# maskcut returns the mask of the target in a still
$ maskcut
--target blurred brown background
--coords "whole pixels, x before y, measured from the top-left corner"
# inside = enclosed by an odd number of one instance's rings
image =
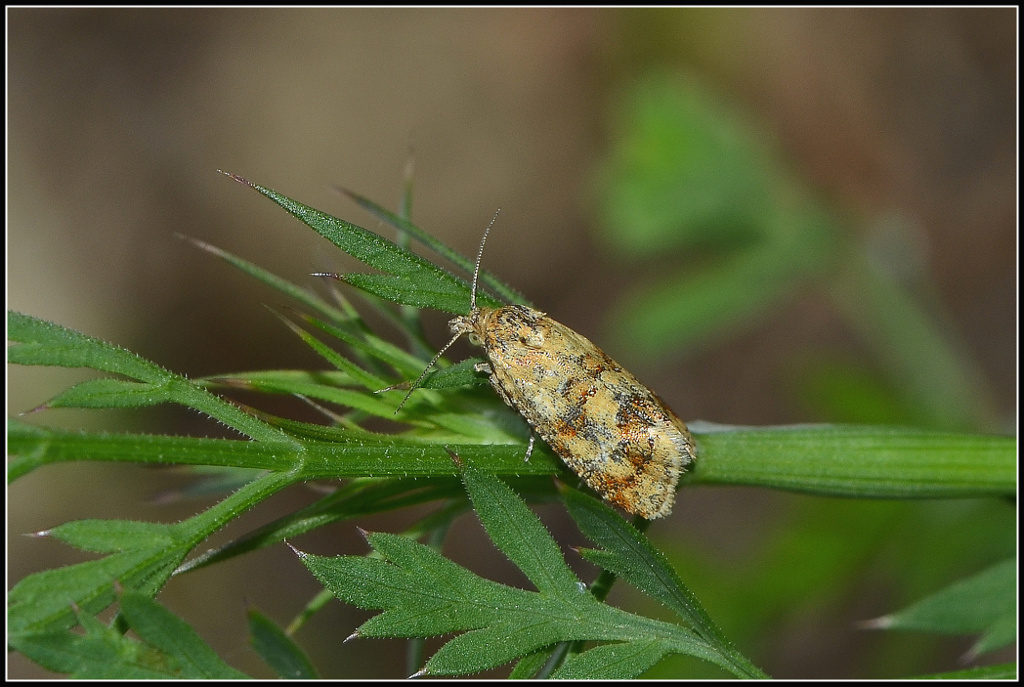
[[[645,270],[601,251],[590,239],[592,172],[608,145],[607,123],[620,88],[650,65],[690,72],[772,130],[782,151],[811,186],[852,218],[908,216],[923,233],[927,264],[954,330],[987,382],[1010,432],[1016,396],[1016,10],[352,10],[8,10],[8,307],[112,341],[189,377],[233,370],[322,366],[262,305],[281,306],[280,298],[174,236],[178,232],[208,241],[302,284],[309,272],[338,266],[336,250],[267,201],[216,172],[227,170],[372,229],[386,231],[329,188],[335,182],[395,208],[410,147],[415,160],[414,221],[468,255],[497,207],[503,209],[487,265],[554,317],[597,339],[606,303]],[[640,371],[658,387],[688,386],[692,394],[663,394],[682,417],[748,424],[808,421],[785,397],[773,349],[845,337],[839,322],[810,303],[684,364]],[[8,585],[35,570],[85,558],[55,543],[20,536],[77,517],[132,517],[171,522],[202,509],[198,503],[155,504],[154,495],[186,479],[155,470],[86,465],[40,471],[17,483],[9,495]],[[233,666],[267,675],[244,645],[243,608],[248,599],[283,623],[316,591],[314,581],[282,546],[172,582],[160,599],[192,623]],[[218,427],[170,410],[122,415],[52,411],[31,420],[59,426],[113,427],[217,435]],[[307,646],[326,676],[398,677],[406,674],[401,658],[367,659],[400,644]],[[842,634],[811,651],[801,642],[761,660],[778,677],[848,677]],[[762,496],[732,498],[724,490],[689,501],[702,515],[695,529],[711,541],[745,542],[745,523]],[[8,413],[31,409],[83,375],[74,371],[10,369]],[[314,622],[340,642],[364,617],[336,606]],[[298,543],[319,553],[364,551],[362,542],[343,526],[329,544]],[[39,675],[38,670],[16,655],[8,667],[13,678]],[[291,491],[278,499],[282,511],[310,498]],[[445,316],[438,314],[431,330],[440,343]],[[855,609],[861,618],[887,609]],[[486,549],[483,537],[463,536]]]

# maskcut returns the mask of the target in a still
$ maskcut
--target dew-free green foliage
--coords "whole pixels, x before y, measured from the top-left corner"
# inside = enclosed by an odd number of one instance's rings
[[[9,635],[9,645],[46,668],[77,678],[141,680],[146,679],[237,679],[247,677],[223,662],[207,644],[182,620],[155,602],[150,595],[133,591],[126,591],[119,595],[119,622],[109,625],[82,611],[75,613],[81,633],[56,628],[34,632],[16,632]],[[139,638],[134,640],[124,633],[129,629]]]
[[[949,634],[982,634],[971,653],[977,655],[1011,643],[1016,639],[1017,614],[1015,609],[1017,594],[1016,561],[1011,559],[999,563],[969,578],[954,584],[901,610],[872,622],[871,625],[878,628],[912,630]]]
[[[901,447],[903,428],[882,431],[864,426],[802,429],[789,438],[807,444],[788,467],[769,458],[788,439],[770,428],[762,443],[757,432],[702,436],[702,450],[720,438],[730,444],[725,462],[715,464],[736,479],[802,491],[788,480],[792,469],[808,484],[813,465],[829,464],[818,476],[828,482],[849,468],[843,480],[851,487],[859,476],[866,491],[852,487],[849,496],[867,496],[887,482],[894,498],[954,495],[938,483],[970,483],[970,467],[937,461],[937,453],[959,453],[958,439],[944,440],[941,431],[1006,431],[1015,421],[998,415],[985,375],[958,344],[932,294],[936,292],[914,221],[893,212],[883,217],[849,217],[804,181],[746,112],[679,73],[655,72],[618,92],[607,156],[598,164],[592,199],[600,237],[619,256],[644,262],[647,274],[612,308],[607,340],[619,341],[625,363],[686,356],[747,330],[812,293],[841,320],[871,357],[858,361],[831,349],[800,346],[774,362],[808,416],[864,425],[903,425],[940,430],[924,443]],[[888,565],[904,566],[898,580],[905,603],[929,593],[941,583],[1017,553],[1009,514],[993,504],[857,504],[817,501],[801,504],[801,518],[763,541],[763,552],[753,554],[739,570],[714,565],[710,556],[679,557],[690,579],[710,578],[733,593],[716,608],[742,615],[744,631],[754,638],[771,630],[779,613],[794,614],[809,593],[828,598],[854,583],[851,572],[869,566],[877,551],[899,550]],[[912,656],[893,649],[873,667],[879,675],[905,675]],[[814,560],[794,576],[792,567],[777,560]],[[915,469],[905,448],[928,458]],[[812,436],[832,435],[820,454]],[[890,448],[904,457],[889,463]]]
[[[433,549],[401,536],[380,533],[366,535],[378,557],[344,556],[330,558],[301,553],[302,561],[336,596],[363,608],[385,610],[356,629],[359,637],[431,636],[463,631],[433,655],[419,674],[427,675],[465,674],[492,668],[562,642],[597,640],[617,644],[600,646],[570,657],[551,677],[603,679],[636,677],[668,653],[687,653],[715,663],[738,676],[759,677],[764,675],[738,653],[729,652],[727,643],[696,604],[678,607],[694,629],[633,615],[598,601],[565,563],[555,541],[522,501],[494,475],[466,466],[463,477],[474,508],[490,538],[528,578],[538,591],[521,590],[486,580],[448,560]],[[597,504],[579,506],[610,528],[631,531],[631,539],[647,542],[614,512]],[[664,568],[664,594],[691,598],[688,591]],[[581,495],[575,498],[594,501]]]
[[[550,450],[539,444],[528,462],[522,461],[530,433],[522,419],[498,400],[470,359],[453,365],[442,358],[396,415],[396,410],[433,352],[418,326],[418,308],[429,307],[460,315],[468,312],[472,263],[402,218],[353,193],[351,198],[399,232],[395,242],[235,176],[378,273],[334,275],[367,293],[366,301],[406,334],[406,347],[390,343],[371,330],[339,290],[328,299],[199,240],[194,244],[294,300],[300,309],[276,314],[324,360],[326,370],[243,371],[190,380],[111,344],[21,313],[8,313],[9,364],[90,368],[109,376],[75,385],[38,408],[140,408],[166,402],[190,408],[239,433],[236,440],[60,430],[8,419],[9,482],[42,467],[83,460],[212,467],[227,495],[207,510],[172,525],[118,520],[69,522],[39,534],[97,555],[94,560],[29,575],[8,593],[9,645],[51,671],[84,677],[238,677],[183,623],[152,600],[173,577],[342,521],[415,505],[436,503],[438,508],[401,534],[369,533],[372,555],[329,558],[303,552],[301,558],[326,587],[283,632],[256,610],[249,611],[251,645],[278,676],[312,678],[317,671],[289,636],[333,597],[382,612],[360,627],[356,636],[424,637],[460,632],[415,668],[428,675],[463,674],[513,662],[512,676],[635,677],[684,655],[701,659],[721,676],[759,677],[763,675],[682,581],[702,569],[673,561],[606,505],[572,488],[556,489],[552,474],[576,482]],[[875,426],[732,427],[693,423],[699,458],[682,486],[739,485],[860,499],[1011,499],[1016,496],[1015,438],[971,433]],[[877,626],[936,633],[982,634],[976,654],[1013,642],[1013,559],[942,591],[949,578],[922,582],[921,602],[888,617]],[[822,534],[844,537],[838,550],[851,559],[865,553],[892,521],[863,514],[854,529],[828,517],[814,519],[818,532],[801,532],[755,567],[759,573],[776,570],[775,600],[782,605],[806,592],[799,584],[843,580],[828,571],[843,567]],[[473,509],[494,543],[536,587],[526,591],[484,579],[437,553],[449,524]],[[302,508],[201,553],[196,547],[245,512],[291,485],[319,478],[347,478],[345,485]],[[579,553],[604,571],[589,585],[570,571],[553,539],[523,502],[563,500],[582,533],[596,546]],[[301,422],[241,406],[222,397],[234,390],[298,396],[324,412],[324,424]],[[605,604],[604,597],[617,578],[674,612],[672,621],[655,620]],[[485,271],[478,300],[483,305],[526,301]],[[739,206],[733,210],[744,226],[736,241],[749,240],[757,213]],[[408,249],[411,239],[450,263],[462,277]],[[748,603],[744,628],[758,627],[770,603]],[[736,313],[749,308],[741,279],[732,284]],[[980,539],[951,529],[946,540],[965,548]],[[794,552],[818,563],[793,574]],[[755,192],[764,179],[754,174],[740,188]],[[119,611],[108,624],[96,618],[111,606]],[[748,201],[764,204],[766,194],[756,191]],[[718,326],[713,318],[703,330],[709,336]],[[380,420],[391,422],[392,432],[380,432]]]
[[[826,206],[755,129],[744,114],[700,86],[671,74],[656,74],[641,80],[624,94],[613,125],[612,148],[598,168],[593,195],[600,235],[616,254],[661,265],[613,306],[609,336],[638,361],[669,354],[686,355],[750,327],[783,308],[794,296],[811,291],[823,293],[887,375],[884,379],[860,369],[841,368],[845,374],[860,373],[864,393],[886,396],[885,413],[875,412],[868,420],[907,423],[929,428],[997,428],[995,405],[980,373],[914,294],[927,291],[927,276],[915,267],[923,261],[906,246],[915,247],[914,232],[897,218],[851,232],[838,212]],[[850,413],[850,388],[841,402],[813,407],[852,421],[864,416]],[[809,369],[803,384],[817,387],[822,380]],[[839,365],[830,352],[823,352],[821,365]]]
[[[304,653],[286,633],[258,610],[253,608],[248,611],[250,642],[254,649],[274,671],[280,677],[290,679],[314,679],[319,677],[315,668]]]
[[[155,641],[157,651],[118,639],[122,621],[135,630],[124,599],[151,599],[172,576],[293,537],[329,523],[409,505],[459,497],[462,492],[448,449],[458,453],[473,506],[493,541],[534,582],[536,592],[515,589],[479,578],[408,538],[380,533],[368,536],[379,558],[349,557],[326,559],[304,554],[303,559],[334,594],[359,605],[387,610],[360,628],[359,636],[425,636],[465,630],[426,662],[425,673],[469,673],[520,658],[515,674],[603,677],[636,676],[673,652],[698,656],[737,676],[758,676],[761,672],[727,641],[660,553],[610,509],[570,490],[565,497],[584,534],[601,547],[582,554],[605,569],[604,586],[617,575],[679,613],[683,626],[651,620],[603,604],[566,566],[552,539],[518,499],[493,474],[513,475],[519,492],[532,498],[554,498],[550,482],[528,477],[562,471],[560,463],[544,448],[523,463],[526,427],[488,391],[469,360],[454,366],[442,362],[395,416],[406,390],[375,391],[417,376],[425,361],[373,334],[345,299],[334,305],[241,259],[200,243],[204,248],[299,301],[311,314],[294,313],[284,321],[334,369],[330,371],[263,371],[189,381],[120,348],[19,313],[9,313],[10,363],[86,367],[127,378],[104,378],[79,384],[53,398],[44,407],[138,407],[168,402],[189,406],[232,428],[250,440],[220,440],[153,435],[91,434],[9,422],[10,480],[46,465],[79,459],[205,465],[238,470],[239,488],[211,509],[175,525],[98,520],[67,523],[43,534],[101,556],[97,560],[31,575],[10,590],[8,620],[13,646],[49,669],[76,675],[102,675],[104,663],[81,665],[53,657],[64,644],[114,642],[121,654],[145,656],[183,678],[204,674]],[[686,478],[689,484],[753,484],[824,494],[897,497],[1014,494],[1013,441],[1007,438],[881,428],[806,427],[802,428],[698,428],[699,464]],[[250,184],[339,245],[392,276],[365,280],[341,278],[392,300],[396,287],[411,290],[400,302],[465,312],[469,295],[467,283],[379,236]],[[291,484],[322,477],[353,477],[349,484],[305,508],[187,561],[197,544],[243,512]],[[245,412],[210,391],[234,388],[291,394],[342,408],[326,426]],[[252,618],[253,644],[279,674],[309,676],[314,670],[286,638]],[[412,533],[421,534],[445,525],[469,504],[461,498]],[[388,436],[367,430],[360,422],[372,417],[394,420],[405,430]],[[92,616],[118,602],[123,619],[103,629]],[[110,676],[130,675],[120,662],[109,662]],[[609,642],[581,651],[583,641]],[[88,630],[84,637],[69,630],[77,624]],[[504,297],[514,292],[491,285]]]

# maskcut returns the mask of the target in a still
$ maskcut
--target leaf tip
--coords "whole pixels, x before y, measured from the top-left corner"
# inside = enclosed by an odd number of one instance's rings
[[[255,184],[246,179],[242,177],[226,171],[218,169],[217,171],[240,183],[248,186],[255,189]]]
[[[346,643],[350,641],[361,637],[358,629],[357,629],[342,641]]]
[[[52,530],[42,530],[36,532],[24,533],[23,536],[35,538],[44,538],[52,536]]]
[[[337,184],[332,184],[331,189],[338,193],[346,196],[354,201],[359,202],[360,196],[346,188],[341,186]]]
[[[872,630],[885,629],[890,628],[893,624],[893,620],[891,616],[882,616],[877,618],[859,621],[855,624],[859,629]]]
[[[959,659],[962,665],[966,665],[971,663],[981,656],[983,652],[978,644],[976,644],[966,651]]]
[[[201,240],[176,231],[174,235],[178,239],[186,241],[192,244],[196,247],[200,249],[218,256],[223,257],[224,253],[213,245]]]
[[[411,386],[411,381],[404,381],[393,385],[380,389],[373,391],[374,394],[380,394],[388,391],[397,390],[408,390]],[[396,414],[398,412],[396,409]]]

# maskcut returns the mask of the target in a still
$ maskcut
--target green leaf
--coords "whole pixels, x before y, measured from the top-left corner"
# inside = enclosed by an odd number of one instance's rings
[[[787,297],[807,278],[821,271],[824,258],[834,248],[812,229],[807,229],[809,236],[779,237],[772,243],[744,249],[714,260],[713,264],[699,266],[658,278],[650,285],[636,288],[615,305],[610,316],[610,337],[638,361],[672,352],[686,351],[706,346],[756,322],[776,309],[775,304]]]
[[[549,659],[550,655],[550,651],[537,651],[526,655],[517,662],[509,676],[509,679],[530,679],[536,677],[539,672],[545,665]]]
[[[465,494],[455,477],[420,477],[415,479],[354,480],[314,503],[293,513],[270,522],[222,546],[208,550],[182,565],[175,573],[181,573],[297,537],[310,531],[336,522],[439,500],[457,498]]]
[[[448,285],[439,283],[435,284],[418,282],[415,278],[380,274],[349,273],[336,275],[342,281],[365,292],[388,301],[416,308],[430,308],[457,314],[464,310],[468,311],[469,294],[453,295]]]
[[[362,207],[384,222],[416,239],[439,255],[471,274],[474,272],[475,266],[472,261],[464,257],[406,219],[391,212],[369,199],[340,187],[334,187],[339,191],[345,194]],[[520,294],[499,280],[490,272],[481,268],[479,275],[479,290],[489,285],[498,297],[508,303],[513,303],[532,307],[530,303]]]
[[[256,504],[298,480],[295,475],[271,473],[252,481],[210,508],[187,520],[171,525],[148,525],[137,523],[87,521],[55,528],[64,539],[87,548],[116,551],[100,559],[36,573],[21,579],[8,593],[8,635],[25,635],[67,629],[77,621],[72,610],[76,607],[89,614],[97,614],[113,602],[115,584],[126,590],[153,596],[160,590],[190,550],[201,541]]]
[[[214,255],[259,281],[330,319],[337,321],[347,321],[351,319],[348,315],[309,291],[273,274],[259,266],[234,255],[220,248],[194,238],[179,235],[201,249]]]
[[[467,386],[484,386],[488,384],[487,377],[476,370],[476,365],[486,361],[481,358],[469,358],[446,368],[432,371],[426,375],[420,383],[419,388],[440,389],[450,389]]]
[[[281,317],[285,324],[308,345],[326,360],[366,389],[374,391],[384,388],[387,384],[386,380],[365,370],[332,349],[296,325],[285,318]]]
[[[155,402],[172,401],[198,410],[255,439],[274,442],[292,443],[286,435],[246,414],[198,385],[157,365],[121,348],[49,322],[15,312],[8,311],[8,339],[16,343],[8,348],[8,361],[15,364],[89,368],[130,377],[143,384],[99,380],[83,384],[57,397],[58,403],[88,407],[118,407],[150,405]]]
[[[143,641],[159,650],[179,665],[182,677],[209,679],[216,678],[224,679],[246,677],[241,673],[227,666],[188,624],[147,596],[136,593],[124,593],[120,600],[121,612],[130,627]]]
[[[462,475],[486,530],[539,589],[534,593],[486,580],[448,560],[434,550],[403,537],[379,533],[367,536],[378,557],[339,556],[332,558],[299,553],[301,561],[333,594],[359,607],[384,611],[359,627],[354,637],[431,636],[463,631],[439,649],[418,674],[427,675],[467,674],[495,667],[555,643],[590,639],[628,643],[643,642],[645,646],[624,651],[651,657],[649,642],[662,641],[668,651],[698,656],[732,671],[730,664],[717,650],[685,628],[630,614],[597,601],[568,569],[551,537],[521,499],[494,476],[466,466]],[[617,663],[611,674],[624,674],[623,663]],[[645,662],[633,660],[634,670]]]
[[[661,640],[653,639],[622,643],[601,645],[578,654],[571,654],[560,668],[551,675],[556,679],[574,679],[579,680],[602,679],[628,679],[636,677],[654,665],[664,657],[672,652],[671,644]]]
[[[393,278],[367,279],[367,275],[337,275],[348,282],[352,278],[367,286],[372,294],[376,287],[383,291],[381,295],[394,302],[421,307],[429,307],[461,315],[469,314],[470,289],[467,283],[414,253],[375,233],[302,204],[278,193],[237,176],[229,174],[231,178],[252,188],[269,198],[345,252],[368,265],[393,276]],[[477,302],[488,307],[499,307],[501,303],[484,293],[479,293]]]
[[[999,415],[984,374],[949,333],[941,314],[922,306],[920,295],[934,290],[918,264],[924,264],[923,248],[905,222],[882,217],[862,220],[854,232],[844,228],[845,221],[819,201],[817,191],[796,176],[758,128],[695,81],[660,72],[641,80],[623,96],[624,107],[611,140],[616,140],[600,169],[595,200],[603,235],[617,255],[659,259],[666,270],[656,270],[613,307],[609,336],[637,360],[708,346],[782,309],[783,302],[809,287],[825,294],[889,376],[889,384],[912,415],[910,424],[958,430],[999,428]]]
[[[1018,680],[1018,666],[1016,662],[986,666],[982,666],[928,675],[918,676],[912,679],[927,679],[940,680],[944,679],[964,681],[969,680]]]
[[[72,408],[116,408],[141,407],[174,401],[174,396],[170,390],[153,384],[111,379],[97,379],[80,383],[55,396],[46,403],[46,407],[55,408],[59,407]]]
[[[157,383],[173,376],[170,372],[124,349],[52,323],[13,311],[8,311],[8,340],[16,343],[8,348],[8,362],[25,365],[44,365],[66,367],[86,367],[102,371],[120,374],[144,381]]]
[[[71,522],[60,525],[44,533],[68,544],[84,550],[99,553],[110,553],[134,549],[157,548],[167,547],[176,543],[171,528],[166,525],[135,521],[90,519]]]
[[[187,553],[188,546],[180,544],[170,547],[138,548],[111,554],[101,559],[35,573],[20,580],[8,593],[8,631],[10,635],[25,635],[69,628],[76,622],[72,604],[88,613],[97,614],[115,601],[114,582],[118,582],[126,589],[153,595],[160,589]]]
[[[492,542],[521,570],[540,592],[572,599],[578,596],[583,585],[565,564],[557,544],[538,519],[529,512],[521,500],[504,484],[491,476],[476,469],[467,467],[463,472],[463,479],[479,518]]]
[[[1016,640],[1017,574],[1016,559],[1008,559],[984,571],[950,586],[897,612],[872,621],[869,626],[881,629],[911,630],[956,635],[983,634],[972,653],[976,655],[1007,646]]]
[[[126,591],[121,597],[121,616],[140,639],[134,639],[115,629],[107,627],[88,614],[81,614],[78,620],[86,631],[84,635],[61,630],[11,636],[10,645],[48,670],[86,679],[239,679],[247,676],[224,663],[206,643],[187,624],[145,595]]]
[[[638,359],[705,345],[759,319],[810,277],[819,275],[835,256],[835,224],[796,183],[759,134],[733,109],[708,94],[708,90],[672,75],[658,74],[641,81],[625,98],[624,111],[618,121],[617,142],[601,169],[597,199],[602,233],[616,254],[639,258],[675,256],[680,267],[648,284],[641,284],[614,307],[610,334]]]
[[[253,648],[274,671],[280,677],[287,679],[318,679],[319,675],[305,653],[274,623],[255,608],[250,608],[247,613],[250,635],[250,643]]]
[[[739,242],[763,235],[762,219],[771,209],[774,202],[772,164],[761,140],[728,105],[709,96],[708,90],[669,74],[657,74],[637,83],[625,97],[623,111],[616,121],[617,129],[616,144],[601,168],[599,204],[603,232],[616,250],[637,256],[659,253],[668,247],[723,239]]]
[[[604,503],[575,490],[565,490],[565,497],[570,513],[583,533],[590,539],[601,546],[604,550],[581,549],[580,553],[584,558],[621,577],[642,591],[672,609],[701,636],[732,661],[734,672],[752,677],[765,677],[764,673],[735,649],[711,619],[697,598],[684,584],[663,554],[652,546],[647,538]],[[657,655],[660,644],[638,652],[637,657]]]
[[[64,673],[73,678],[86,679],[157,679],[169,677],[167,665],[162,665],[163,657],[139,642],[125,639],[121,633],[113,629],[101,627],[90,631],[85,636],[66,630],[16,636],[9,639],[10,647],[46,669],[58,673]]]
[[[382,363],[396,370],[401,374],[409,377],[413,377],[421,372],[425,364],[424,359],[408,352],[368,331],[358,331],[354,333],[340,327],[297,312],[298,317],[349,345],[356,354],[361,356],[365,359]]]
[[[168,401],[194,408],[258,440],[241,441],[48,430],[9,420],[9,480],[47,463],[75,460],[204,465],[250,471],[238,491],[207,511],[176,525],[90,520],[63,524],[45,533],[71,545],[104,555],[102,559],[28,576],[9,592],[10,645],[72,674],[96,677],[221,676],[219,660],[189,629],[150,600],[171,576],[307,532],[332,522],[433,500],[449,499],[445,506],[409,529],[435,543],[467,502],[443,446],[450,445],[467,465],[462,478],[488,534],[538,590],[517,589],[486,580],[406,537],[376,533],[367,537],[379,557],[303,558],[307,565],[339,597],[381,613],[360,626],[357,636],[429,636],[458,632],[427,663],[422,674],[464,674],[522,659],[514,674],[535,675],[543,664],[558,677],[624,678],[638,676],[670,653],[697,656],[740,676],[764,676],[724,638],[658,551],[608,507],[572,491],[566,498],[581,528],[604,549],[583,554],[671,607],[691,628],[632,615],[598,601],[567,567],[555,542],[518,496],[493,475],[536,475],[508,482],[530,499],[550,499],[554,489],[548,476],[565,470],[546,446],[524,463],[526,424],[488,391],[466,388],[455,393],[417,392],[398,419],[392,414],[403,393],[372,394],[383,385],[419,375],[426,350],[413,313],[370,300],[408,335],[415,356],[373,335],[343,298],[338,308],[230,254],[202,246],[284,294],[292,295],[325,319],[299,315],[304,322],[347,345],[349,360],[305,326],[300,335],[339,369],[329,372],[275,371],[193,382],[117,347],[35,318],[9,312],[10,361],[20,364],[83,366],[129,378],[84,381],[50,400],[49,407],[140,407]],[[699,459],[684,481],[695,484],[747,484],[831,495],[893,498],[1016,495],[1015,439],[876,427],[809,426],[697,432]],[[383,274],[341,276],[384,298],[463,313],[468,304],[469,285],[392,242],[258,186],[253,187]],[[289,484],[321,477],[356,477],[336,493],[182,564],[196,545],[231,520]],[[348,407],[342,411],[321,408],[337,425],[323,426],[246,412],[207,391],[216,383],[270,393],[286,393]],[[783,252],[785,234],[733,263],[752,267],[745,287],[732,294],[740,306],[772,293],[780,278],[797,278],[817,265],[823,243],[816,243],[807,264]],[[249,616],[257,649],[284,674],[310,677],[312,669],[296,647],[265,619]],[[142,641],[128,641],[92,616],[114,602],[117,585],[142,600],[122,615]],[[471,360],[430,371],[421,386],[446,390],[485,383]],[[988,616],[976,652],[986,651],[1014,637],[1015,615]],[[373,416],[401,423],[402,434],[381,435],[358,424]],[[764,273],[754,254],[772,248],[779,262]],[[422,231],[387,219],[411,236]],[[944,600],[935,607],[946,613],[956,606]],[[86,634],[66,632],[77,621]],[[440,253],[440,243],[416,237]],[[749,233],[735,237],[749,250]],[[977,593],[991,602],[992,588]],[[583,641],[604,642],[584,650]],[[463,269],[472,263],[451,257]]]

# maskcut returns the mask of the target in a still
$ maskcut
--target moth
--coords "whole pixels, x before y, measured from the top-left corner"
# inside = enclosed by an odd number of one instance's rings
[[[476,369],[489,375],[490,385],[505,403],[520,413],[534,431],[593,491],[629,513],[653,520],[671,513],[679,476],[695,459],[695,444],[684,422],[653,392],[588,339],[542,312],[518,304],[495,308],[477,307],[476,297],[481,258],[493,220],[481,240],[474,271],[469,314],[451,319],[448,325],[453,336],[426,368],[423,375],[458,338],[467,333],[471,342],[482,347],[489,362],[477,364]],[[531,435],[527,459],[535,441]]]

